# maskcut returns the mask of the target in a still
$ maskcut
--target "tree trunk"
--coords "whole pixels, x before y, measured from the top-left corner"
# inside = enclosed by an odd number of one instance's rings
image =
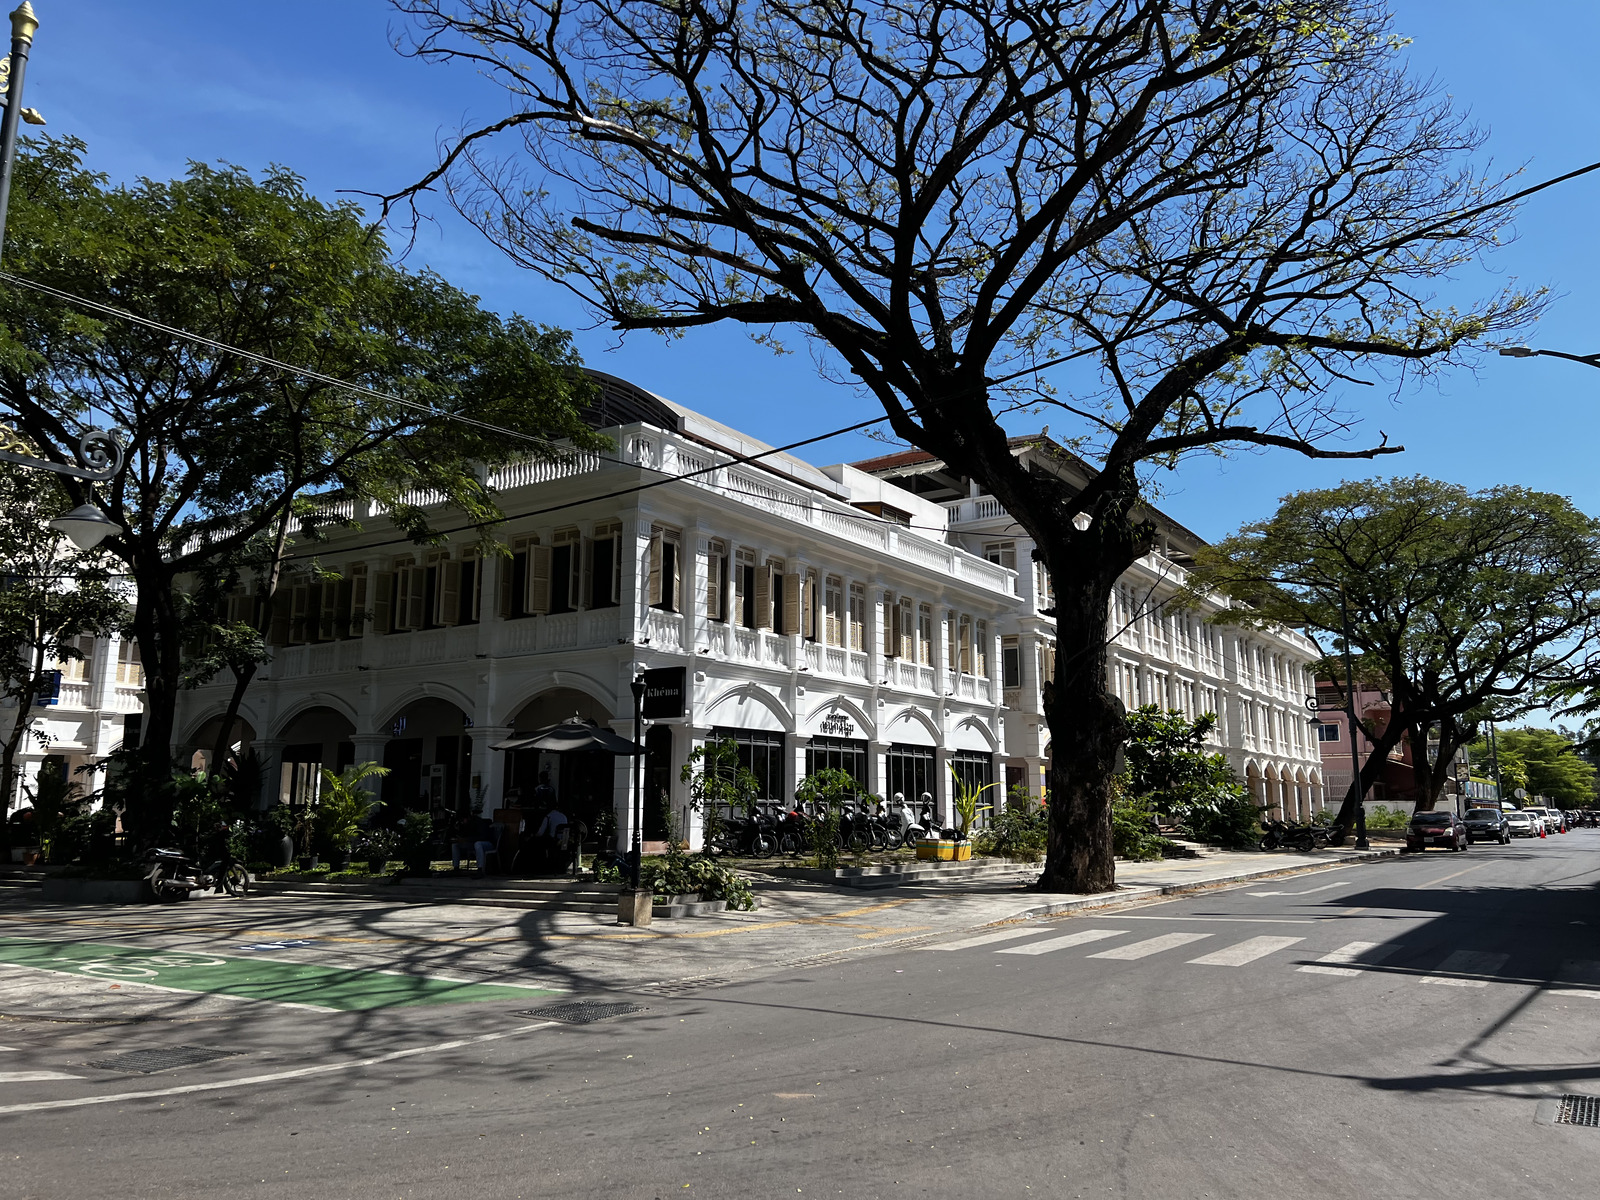
[[[138,597],[133,625],[144,676],[143,713],[140,729],[140,752],[135,780],[130,790],[129,807],[136,833],[145,838],[163,835],[172,822],[173,798],[171,782],[176,700],[181,687],[183,625],[170,573],[154,572],[136,577]]]
[[[1353,780],[1339,811],[1336,821],[1347,829],[1354,829],[1357,795],[1366,796],[1375,783],[1379,781],[1389,754],[1399,742],[1404,733],[1403,727],[1397,722],[1391,721],[1387,728],[1373,742],[1373,748],[1362,764],[1357,780]]]
[[[259,669],[259,663],[253,661],[234,667],[235,682],[213,751],[212,774],[224,769],[232,732],[245,694]],[[258,617],[259,629],[270,631],[292,514],[292,507],[286,504],[280,517],[274,543],[274,555],[267,577],[262,610]]]
[[[16,704],[16,718],[0,752],[0,794],[4,799],[0,806],[0,851],[8,856],[11,847],[9,818],[12,799],[19,780],[17,757],[33,719],[33,706],[37,693],[36,686],[28,686],[19,690],[14,697]],[[37,644],[32,665],[32,680],[37,681],[42,674],[44,653],[42,645]]]
[[[1056,678],[1045,683],[1045,712],[1051,735],[1050,786],[1047,856],[1039,887],[1046,892],[1101,893],[1115,889],[1115,875],[1111,816],[1112,786],[1119,750],[1127,735],[1121,704],[1107,692],[1105,646],[1109,589],[1098,586],[1093,578],[1075,575],[1055,578],[1057,637]]]

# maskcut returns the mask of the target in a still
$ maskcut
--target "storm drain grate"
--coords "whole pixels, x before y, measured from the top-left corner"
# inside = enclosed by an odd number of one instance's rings
[[[240,1052],[185,1046],[167,1048],[142,1050],[88,1063],[90,1067],[111,1071],[150,1074],[177,1068],[196,1065],[236,1055]]]
[[[1559,1096],[1559,1109],[1554,1122],[1587,1127],[1600,1127],[1600,1096],[1568,1095]]]
[[[610,1003],[586,1001],[577,1001],[519,1011],[516,1015],[538,1020],[548,1020],[573,1024],[585,1024],[645,1010],[642,1006],[625,1002]]]

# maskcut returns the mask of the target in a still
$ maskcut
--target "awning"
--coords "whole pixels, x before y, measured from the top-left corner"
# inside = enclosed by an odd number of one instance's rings
[[[492,750],[509,751],[531,749],[554,752],[598,750],[619,756],[632,756],[646,753],[645,747],[592,722],[575,717],[562,722],[490,745]]]

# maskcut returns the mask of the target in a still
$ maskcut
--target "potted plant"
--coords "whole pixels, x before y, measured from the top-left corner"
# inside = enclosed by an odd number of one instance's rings
[[[366,859],[369,873],[379,876],[385,872],[389,859],[393,857],[399,845],[399,838],[392,829],[370,829],[362,840],[362,851]]]
[[[433,833],[433,823],[431,813],[424,811],[408,811],[400,822],[399,852],[408,874],[426,876],[431,869],[430,855]]]
[[[289,804],[276,804],[266,812],[261,837],[261,850],[265,859],[275,867],[286,868],[294,864],[295,854],[296,813]]]
[[[308,871],[318,869],[319,861],[314,844],[317,827],[316,810],[309,803],[293,806],[292,822],[293,840],[298,851],[296,864],[299,870]]]
[[[972,854],[972,845],[970,833],[979,813],[989,811],[992,806],[980,803],[982,795],[988,790],[1001,786],[997,781],[975,789],[963,781],[952,765],[947,764],[954,780],[953,807],[956,818],[953,861],[969,861]]]
[[[370,761],[349,766],[337,774],[324,767],[321,772],[323,785],[320,802],[316,812],[316,831],[333,852],[335,870],[345,870],[349,868],[354,843],[362,831],[362,823],[383,803],[362,786],[366,779],[387,774],[387,769]]]

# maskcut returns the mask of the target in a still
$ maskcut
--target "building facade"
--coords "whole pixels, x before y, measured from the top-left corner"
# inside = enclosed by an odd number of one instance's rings
[[[814,768],[840,767],[877,795],[929,793],[947,817],[954,775],[978,785],[996,779],[1007,745],[999,672],[1002,634],[1022,608],[1015,570],[949,542],[946,509],[847,465],[819,469],[616,379],[597,375],[605,389],[596,423],[615,440],[616,451],[557,463],[513,463],[490,479],[508,519],[496,532],[510,554],[484,553],[471,530],[424,549],[402,538],[382,512],[331,512],[314,558],[294,561],[268,633],[276,652],[250,689],[230,743],[261,761],[269,799],[300,800],[315,795],[319,768],[371,760],[388,766],[383,798],[400,808],[494,811],[548,781],[566,811],[593,825],[613,812],[621,839],[631,837],[632,762],[594,753],[494,750],[496,743],[575,716],[634,736],[633,678],[646,669],[681,679],[682,715],[651,721],[645,733],[645,837],[664,837],[669,812],[694,841],[699,829],[679,770],[709,737],[733,739],[768,799],[787,799]],[[179,748],[203,763],[216,742],[230,684],[226,677],[183,696]],[[258,611],[248,589],[229,600],[234,620]]]
[[[6,798],[8,810],[27,806],[27,796],[42,770],[58,771],[80,784],[86,795],[104,784],[103,759],[123,743],[125,725],[140,712],[143,680],[137,645],[131,638],[82,636],[77,643],[83,658],[56,664],[58,682],[47,702],[35,704],[29,729],[19,749],[19,768],[15,794]],[[7,699],[0,708],[0,739],[11,735],[18,712],[13,701]]]
[[[1185,569],[1203,540],[1157,509],[1148,508],[1140,515],[1154,522],[1156,546],[1119,580],[1111,603],[1108,681],[1128,710],[1152,704],[1195,718],[1210,711],[1219,718],[1211,739],[1261,806],[1304,821],[1324,806],[1323,764],[1308,701],[1315,693],[1312,665],[1321,657],[1313,641],[1284,627],[1263,630],[1211,622],[1228,601],[1210,596],[1196,608],[1180,608],[1170,603],[1189,578]],[[857,468],[940,505],[947,511],[951,543],[1016,572],[1019,605],[1001,626],[1000,675],[1005,721],[1007,784],[1023,785],[1036,794],[1044,787],[1050,755],[1049,731],[1043,715],[1042,682],[1053,674],[1056,636],[1049,573],[1033,559],[1034,544],[994,497],[931,456],[915,450],[857,463]],[[1042,436],[1012,439],[1012,450],[1030,470],[1053,473],[1080,489],[1092,476],[1092,467]]]

